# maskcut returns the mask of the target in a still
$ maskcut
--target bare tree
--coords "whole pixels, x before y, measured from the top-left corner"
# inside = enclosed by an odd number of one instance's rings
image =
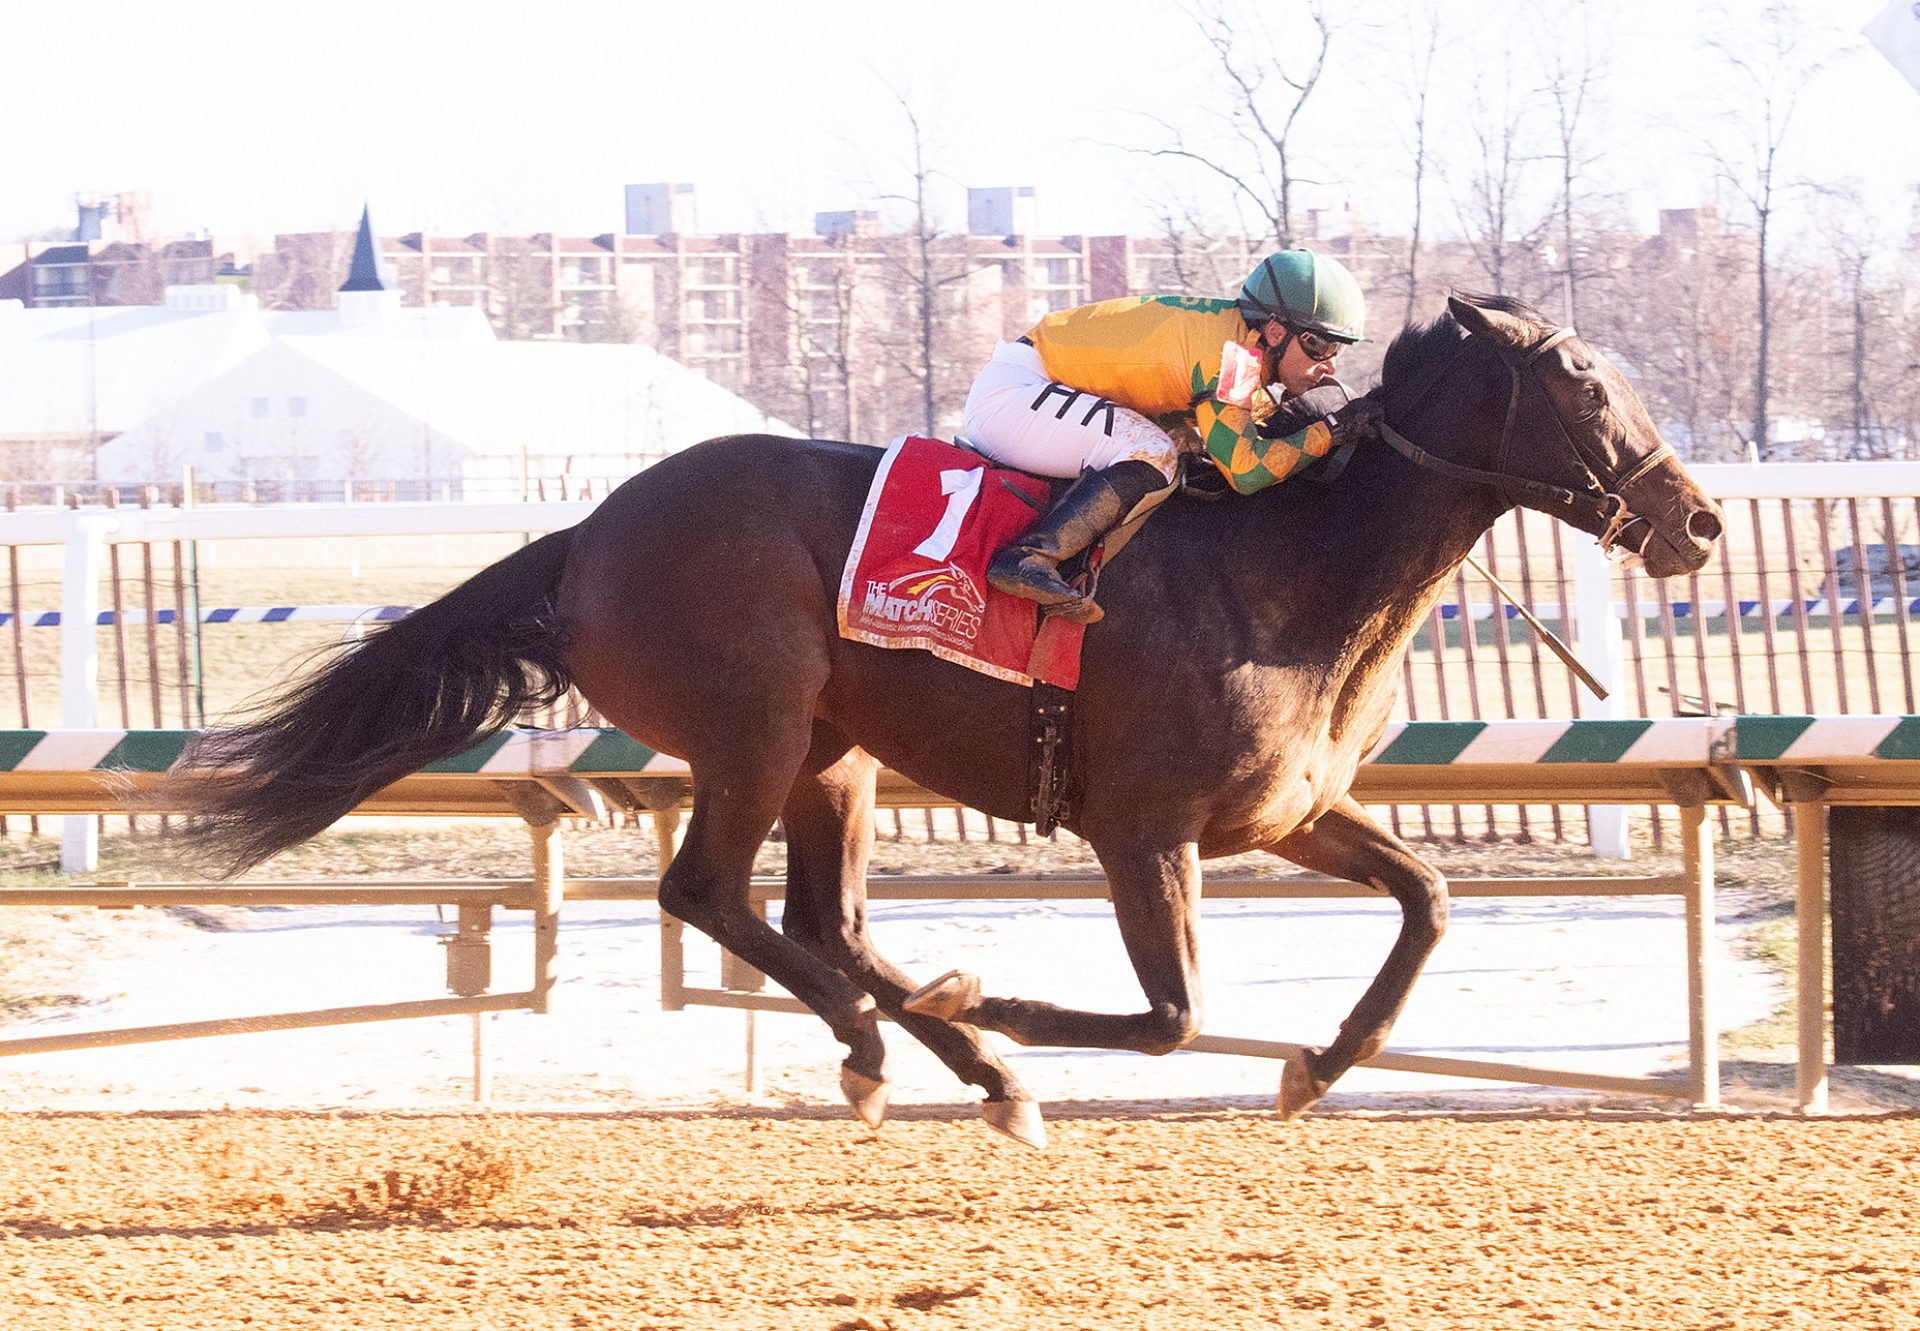
[[[1543,77],[1540,94],[1552,111],[1552,143],[1547,155],[1557,168],[1557,240],[1564,321],[1576,324],[1581,276],[1577,260],[1582,250],[1575,235],[1577,202],[1585,188],[1588,172],[1605,155],[1591,147],[1590,128],[1608,72],[1608,52],[1601,44],[1607,24],[1596,23],[1589,0],[1576,1],[1533,11],[1533,40]]]
[[[1633,299],[1604,303],[1606,338],[1634,371],[1636,384],[1656,420],[1674,432],[1674,442],[1690,460],[1707,461],[1736,456],[1741,451],[1733,432],[1746,415],[1751,384],[1750,369],[1755,332],[1751,315],[1752,237],[1723,230],[1715,210],[1705,208],[1672,212],[1665,218],[1659,236],[1630,243],[1631,292],[1658,292],[1659,300]]]
[[[584,300],[580,306],[580,317],[577,327],[579,341],[591,343],[631,344],[641,341],[647,331],[646,323],[640,315],[617,290],[597,294],[598,299]]]
[[[1532,266],[1525,260],[1535,251],[1551,220],[1532,209],[1532,169],[1538,162],[1532,117],[1537,106],[1531,93],[1515,88],[1514,58],[1507,54],[1491,62],[1499,73],[1486,73],[1476,84],[1467,117],[1467,136],[1471,155],[1453,203],[1467,243],[1491,291],[1495,293],[1529,295],[1524,283]]]
[[[1405,122],[1398,128],[1410,178],[1411,210],[1403,263],[1404,300],[1403,323],[1412,324],[1419,307],[1421,252],[1423,242],[1428,175],[1435,162],[1430,135],[1433,128],[1433,100],[1440,53],[1446,46],[1446,10],[1440,5],[1416,6],[1409,15],[1396,10],[1398,24],[1405,41],[1401,80],[1394,81],[1404,100]]]
[[[1806,89],[1826,65],[1826,41],[1805,25],[1796,10],[1782,0],[1768,0],[1756,23],[1735,24],[1729,15],[1706,40],[1728,76],[1721,98],[1724,149],[1715,148],[1712,155],[1716,177],[1750,209],[1757,232],[1755,317],[1758,339],[1753,375],[1753,416],[1747,444],[1763,460],[1771,455],[1769,381],[1774,324],[1770,277],[1779,208],[1804,183],[1788,174],[1783,160]]]
[[[191,265],[177,263],[173,254],[187,245],[178,242],[143,241],[139,242],[117,242],[105,248],[93,260],[93,299],[96,304],[122,306],[156,306],[164,303],[166,287],[170,284],[200,277]],[[211,281],[211,268],[209,264],[206,279]]]
[[[1325,0],[1294,0],[1284,8],[1304,20],[1301,42],[1279,36],[1268,16],[1273,6],[1249,6],[1229,0],[1202,0],[1186,10],[1215,59],[1215,70],[1224,92],[1223,109],[1210,114],[1202,148],[1185,130],[1159,117],[1150,117],[1169,137],[1165,147],[1137,150],[1150,157],[1189,163],[1226,186],[1238,212],[1248,208],[1260,218],[1262,228],[1281,249],[1294,245],[1295,189],[1308,181],[1299,175],[1294,136],[1301,116],[1323,76],[1337,27]]]
[[[901,234],[905,243],[895,256],[889,282],[894,346],[906,352],[903,363],[917,390],[920,427],[928,434],[938,432],[944,411],[957,406],[965,384],[954,362],[956,326],[962,322],[954,298],[964,298],[964,284],[971,272],[963,239],[945,233],[931,195],[936,179],[944,175],[929,162],[931,147],[918,115],[905,96],[895,93],[910,134],[909,188],[903,193],[882,193],[881,200],[907,205],[907,229]]]
[[[1892,387],[1885,409],[1891,421],[1897,423],[1904,458],[1920,457],[1920,185],[1916,185],[1911,196],[1912,205],[1905,244],[1895,251],[1900,265],[1889,293],[1889,303],[1895,317],[1888,339],[1891,353]]]
[[[1169,279],[1155,282],[1152,294],[1214,298],[1237,289],[1253,262],[1246,237],[1222,235],[1197,221],[1198,210],[1190,206],[1178,209],[1165,206],[1157,210],[1156,230],[1165,247],[1160,270]]]
[[[1831,272],[1801,285],[1823,294],[1828,316],[1815,322],[1815,346],[1792,349],[1817,369],[1811,391],[1827,396],[1821,415],[1844,422],[1845,457],[1891,458],[1897,432],[1891,425],[1903,382],[1917,370],[1915,345],[1902,326],[1902,297],[1890,272],[1892,255],[1901,250],[1875,221],[1857,185],[1844,185],[1822,193],[1821,222],[1822,252]],[[1829,368],[1844,345],[1845,374],[1833,375]]]
[[[265,310],[316,310],[333,308],[336,291],[346,273],[354,241],[354,232],[339,230],[326,232],[304,233],[277,236],[275,249],[255,259],[252,287]]]
[[[487,256],[488,313],[498,335],[505,340],[525,340],[552,334],[556,311],[551,260],[547,254],[538,252],[538,238],[496,236]]]
[[[786,275],[786,289],[781,296],[791,334],[789,352],[803,419],[810,434],[820,436],[829,430],[839,430],[843,439],[856,440],[857,420],[854,369],[856,265],[849,248],[854,236],[835,236],[833,240],[847,243],[826,254],[811,253],[791,258]]]

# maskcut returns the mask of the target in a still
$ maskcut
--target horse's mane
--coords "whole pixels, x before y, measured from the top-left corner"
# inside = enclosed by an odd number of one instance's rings
[[[1382,363],[1381,378],[1383,383],[1404,383],[1422,373],[1437,357],[1449,354],[1466,334],[1450,312],[1444,311],[1435,320],[1422,324],[1410,324],[1392,340]],[[1545,329],[1552,324],[1529,302],[1514,296],[1465,291],[1459,291],[1458,297],[1471,305],[1524,319]]]

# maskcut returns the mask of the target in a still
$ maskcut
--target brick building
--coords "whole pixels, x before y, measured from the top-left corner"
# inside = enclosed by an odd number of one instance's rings
[[[625,231],[594,236],[410,233],[376,238],[393,285],[409,307],[480,307],[503,339],[641,343],[812,433],[875,440],[913,429],[954,430],[968,383],[998,338],[1016,337],[1047,311],[1138,292],[1230,295],[1267,243],[1229,236],[1130,237],[1037,234],[1031,188],[970,189],[967,232],[885,231],[872,211],[819,212],[813,233],[700,233],[691,185],[629,186]],[[167,284],[248,281],[265,310],[327,310],[349,267],[353,232],[282,233],[257,251],[218,238],[136,244],[123,238],[25,247],[12,266],[0,250],[0,294],[30,305],[147,303]],[[1734,288],[1751,238],[1725,233],[1709,209],[1663,212],[1658,235],[1590,237],[1573,260],[1582,280],[1580,322],[1626,349],[1653,332],[1640,326],[1653,315],[1630,299],[1645,283],[1622,279],[1695,266],[1704,252],[1715,257],[1702,297]],[[1344,260],[1373,301],[1376,338],[1342,360],[1343,376],[1364,383],[1401,318],[1438,315],[1447,288],[1486,286],[1484,249],[1463,241],[1421,245],[1416,288],[1409,300],[1406,238],[1378,235],[1345,210],[1314,210],[1301,220],[1300,241]],[[1502,255],[1503,284],[1557,314],[1563,286],[1550,253],[1517,247]],[[1727,370],[1718,398],[1691,385],[1701,374],[1698,355],[1669,373],[1688,382],[1678,416],[1732,411]],[[1716,308],[1701,318],[1723,332],[1727,318]]]

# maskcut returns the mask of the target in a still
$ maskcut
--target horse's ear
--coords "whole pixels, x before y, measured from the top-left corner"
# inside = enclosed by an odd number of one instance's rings
[[[1451,295],[1447,298],[1449,311],[1458,322],[1471,333],[1498,344],[1516,347],[1529,346],[1538,335],[1538,330],[1529,322],[1501,311],[1481,307],[1457,296]]]

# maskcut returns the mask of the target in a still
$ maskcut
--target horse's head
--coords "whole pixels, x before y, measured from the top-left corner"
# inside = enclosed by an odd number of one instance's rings
[[[1568,328],[1557,328],[1541,320],[1518,301],[1453,297],[1448,302],[1453,319],[1478,343],[1496,354],[1510,381],[1504,424],[1489,469],[1518,483],[1500,487],[1515,501],[1548,513],[1600,538],[1604,547],[1623,546],[1640,556],[1650,576],[1663,577],[1695,571],[1704,565],[1723,529],[1720,509],[1689,476],[1660,435],[1635,391],[1616,367]]]

